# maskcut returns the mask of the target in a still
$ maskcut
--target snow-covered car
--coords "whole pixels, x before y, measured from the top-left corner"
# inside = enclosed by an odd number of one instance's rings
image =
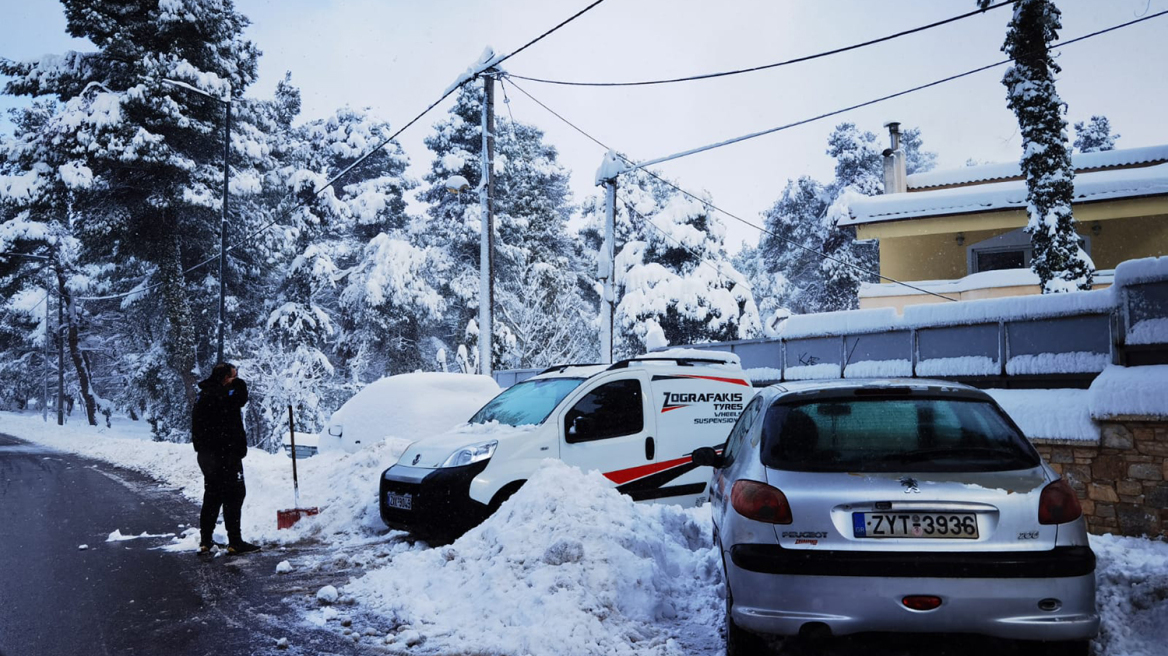
[[[695,451],[693,462],[716,467],[710,490],[715,536],[726,573],[727,654],[754,653],[761,645],[759,635],[846,634],[875,631],[982,634],[1006,639],[1044,641],[1034,647],[1054,653],[1086,655],[1101,622],[1095,606],[1095,561],[1075,491],[1048,466],[1018,428],[987,394],[967,386],[938,381],[895,380],[783,383],[762,390],[746,408],[719,455],[713,448]]]
[[[366,446],[378,443],[390,436],[409,440],[442,432],[465,421],[501,390],[491,377],[457,373],[421,372],[386,377],[369,384],[334,412],[320,436],[321,451],[341,450],[355,452]]]
[[[319,434],[295,432],[295,454],[297,459],[307,458],[317,455],[319,448],[319,444],[320,438]],[[284,451],[288,457],[292,457],[293,450],[291,442],[286,440],[283,444]]]
[[[649,355],[608,365],[559,365],[511,387],[493,399],[465,423],[445,433],[417,440],[381,478],[379,496],[381,517],[388,526],[423,535],[450,537],[459,535],[493,513],[548,458],[556,458],[585,470],[598,470],[621,491],[638,500],[651,500],[692,505],[704,496],[708,475],[691,462],[691,454],[697,447],[721,444],[744,406],[755,393],[735,354],[685,352]]]

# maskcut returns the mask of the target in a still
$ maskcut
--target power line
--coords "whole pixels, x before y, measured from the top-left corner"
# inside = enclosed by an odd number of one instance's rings
[[[721,213],[762,233],[767,234],[788,244],[873,277],[906,287],[913,290],[950,301],[956,302],[957,300],[878,273],[839,259],[821,251],[806,246],[744,219],[680,187],[667,179],[648,169],[642,168],[644,172],[666,185],[694,200],[704,204]],[[513,81],[512,86],[583,135],[607,150],[614,150],[566,119],[533,96]],[[618,153],[618,156],[631,164],[630,159]]]
[[[729,139],[635,164],[625,172],[674,160],[756,138],[828,118],[936,86],[1010,63],[1013,60],[1004,60],[914,87],[795,122]],[[1097,31],[1054,45],[1051,49],[1060,48],[1151,19],[1168,14],[1168,9],[1160,12]],[[522,91],[520,87],[512,81],[512,84]]]
[[[719,78],[771,69],[809,61],[893,40],[897,38],[931,29],[984,13],[990,10],[1012,4],[1014,0],[1006,0],[989,6],[925,25],[862,42],[826,51],[769,64],[734,70],[674,78],[628,82],[584,82],[547,79],[510,74],[514,78],[541,83],[565,86],[594,87],[625,87],[659,85]]]
[[[399,136],[456,91],[474,78],[469,78],[449,88],[444,94],[393,134],[382,141],[330,179],[319,189],[314,190],[312,194],[259,228],[249,233],[227,248],[225,252],[230,252],[266,231],[311,201]],[[495,62],[495,67],[545,38],[603,2],[604,0],[595,1],[566,19]],[[76,300],[92,301],[113,300],[143,294],[162,286],[162,282],[144,287],[136,287],[128,292],[102,296],[80,297]],[[184,270],[183,276],[203,267],[217,259],[218,254]],[[292,195],[288,193],[284,200]]]

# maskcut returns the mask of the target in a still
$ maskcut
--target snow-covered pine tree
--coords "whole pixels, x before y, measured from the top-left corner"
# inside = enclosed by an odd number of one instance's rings
[[[567,170],[559,163],[557,149],[546,143],[540,129],[499,115],[495,123],[495,303],[493,341],[493,367],[532,367],[585,358],[591,341],[583,317],[590,312],[580,296],[579,272],[585,268],[580,256],[582,251],[566,225],[572,211]],[[476,190],[481,179],[481,87],[469,84],[461,89],[448,118],[439,122],[425,143],[435,156],[419,197],[428,204],[427,215],[413,230],[426,244],[442,250],[448,266],[442,294],[451,302],[437,340],[447,344],[466,343],[466,331],[478,313],[479,286],[480,203]],[[469,181],[469,191],[452,195],[446,188],[446,181],[457,174]]]
[[[190,405],[193,401],[197,350],[212,342],[214,334],[194,297],[184,270],[216,252],[222,174],[223,106],[219,101],[197,96],[162,82],[166,79],[180,80],[215,96],[238,98],[255,79],[258,50],[242,36],[248,20],[236,12],[231,0],[131,0],[117,4],[92,0],[63,0],[69,33],[92,41],[99,51],[46,56],[29,62],[0,62],[0,72],[10,77],[6,93],[59,99],[73,126],[72,143],[60,145],[77,153],[80,162],[104,188],[100,200],[77,209],[85,214],[83,242],[104,254],[104,260],[134,267],[144,261],[160,287],[157,295],[167,324],[164,336],[155,329],[153,338],[161,344],[164,362],[154,363],[156,383],[168,391],[155,419],[159,435],[186,439]],[[232,157],[236,172],[234,188],[246,187],[259,179],[239,177],[253,153],[247,131],[232,131]],[[237,216],[233,226],[243,228],[250,217]],[[127,384],[147,385],[142,379]]]
[[[699,343],[751,338],[760,332],[758,311],[747,279],[733,267],[724,249],[725,227],[708,202],[693,199],[643,170],[620,176],[615,223],[615,274],[617,305],[614,315],[614,358],[632,357],[655,346]],[[586,225],[582,234],[597,253],[602,243],[605,206],[603,194],[595,195],[584,205]]]
[[[858,303],[858,289],[861,282],[874,281],[868,272],[878,269],[878,254],[872,246],[855,242],[855,229],[837,225],[847,211],[847,201],[856,195],[874,195],[883,193],[883,160],[875,133],[858,130],[853,123],[841,123],[829,135],[827,153],[836,160],[835,179],[826,186],[806,176],[788,182],[779,200],[764,215],[767,232],[760,240],[758,250],[761,261],[750,281],[758,290],[769,290],[776,298],[764,299],[756,294],[759,304],[769,309],[767,323],[773,325],[791,312],[804,313],[854,309]],[[937,155],[923,150],[919,127],[902,131],[901,147],[905,150],[908,173],[927,171],[933,167]]]
[[[1106,116],[1094,115],[1086,122],[1079,121],[1074,124],[1075,138],[1072,147],[1082,153],[1114,150],[1116,142],[1121,135],[1117,134],[1112,135],[1110,123]]]
[[[1049,45],[1056,40],[1061,24],[1061,13],[1051,0],[1015,0],[1013,14],[1002,50],[1015,62],[1003,77],[1009,107],[1016,115],[1022,137],[1021,169],[1027,180],[1029,221],[1025,229],[1030,236],[1033,248],[1032,269],[1039,277],[1043,294],[1091,289],[1094,274],[1094,264],[1081,247],[1072,210],[1074,172],[1067,143],[1066,124],[1062,114],[1063,103],[1057,94],[1055,76],[1061,69],[1050,54]],[[990,0],[979,0],[981,6],[986,7]]]
[[[86,265],[82,259],[82,246],[74,228],[82,218],[77,215],[77,208],[85,206],[85,194],[95,195],[93,174],[78,157],[78,152],[59,149],[58,141],[70,142],[72,127],[62,119],[59,103],[45,99],[12,113],[16,129],[12,137],[0,142],[0,252],[22,253],[33,257],[0,257],[0,289],[11,310],[30,309],[21,305],[29,293],[53,294],[62,306],[64,321],[60,338],[65,339],[76,378],[76,390],[90,425],[97,425],[97,400],[93,390],[90,357],[82,350],[87,313],[76,297],[95,287],[95,267]],[[43,335],[26,341],[29,347],[36,348],[43,344]],[[42,289],[46,278],[52,282]]]

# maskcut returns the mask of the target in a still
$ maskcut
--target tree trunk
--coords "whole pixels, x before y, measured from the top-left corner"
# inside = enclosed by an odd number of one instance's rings
[[[169,365],[178,374],[182,386],[187,407],[185,414],[189,415],[196,399],[195,352],[194,319],[187,293],[181,257],[181,247],[179,235],[175,235],[171,244],[166,247],[160,270],[165,311],[168,323],[166,346]]]
[[[56,272],[59,295],[66,308],[64,315],[66,319],[67,333],[67,342],[70,355],[77,373],[81,396],[85,407],[86,417],[89,425],[96,426],[96,402],[91,390],[91,378],[87,362],[82,357],[79,346],[79,333],[77,312],[71,293],[66,287],[64,273],[58,268]]]

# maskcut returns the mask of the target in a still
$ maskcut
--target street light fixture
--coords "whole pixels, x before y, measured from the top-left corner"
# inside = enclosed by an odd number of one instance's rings
[[[225,299],[225,259],[229,188],[229,162],[232,97],[229,83],[224,97],[217,97],[185,82],[162,78],[163,83],[186,90],[222,103],[225,109],[223,165],[223,195],[220,230],[219,275],[220,290],[219,297],[217,341],[217,362],[224,362]]]

